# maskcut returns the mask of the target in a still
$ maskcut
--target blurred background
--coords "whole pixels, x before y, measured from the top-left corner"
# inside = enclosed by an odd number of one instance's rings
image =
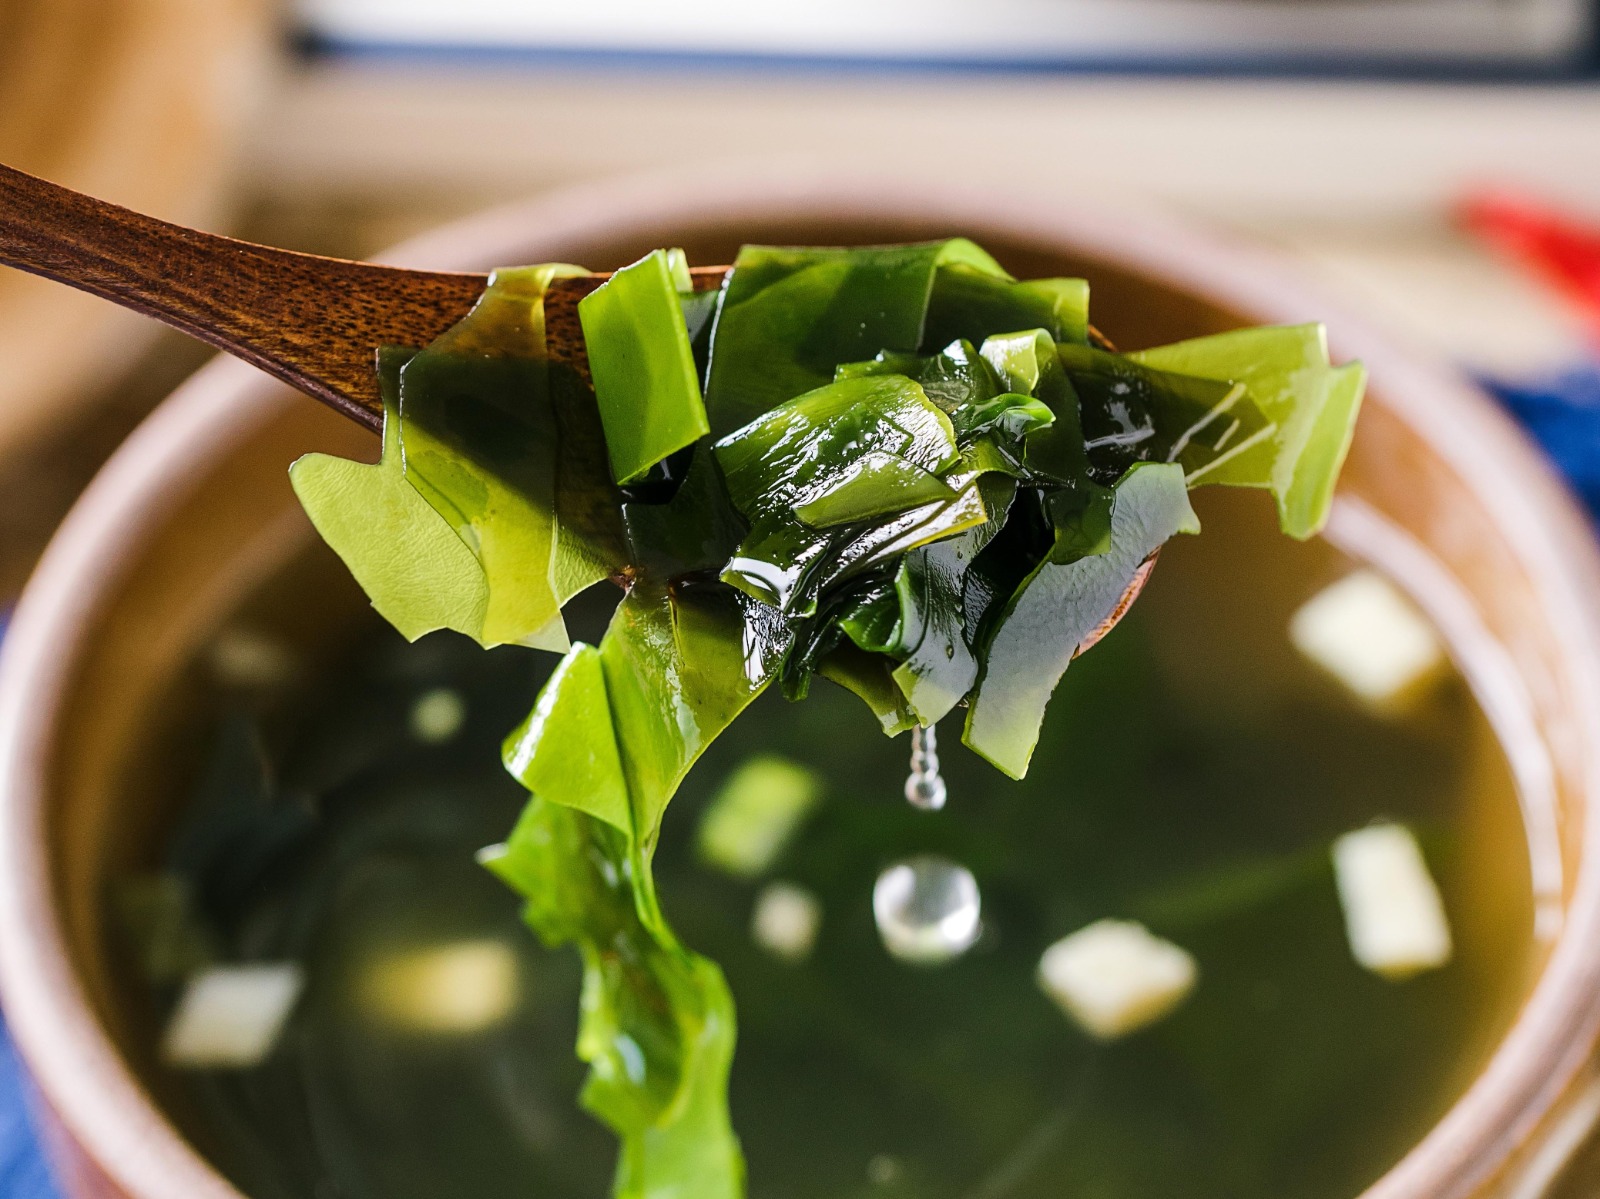
[[[682,0],[294,0],[0,0],[0,161],[159,216],[297,249],[359,257],[440,222],[501,202],[624,171],[852,163],[989,187],[1147,206],[1281,252],[1347,305],[1478,376],[1530,424],[1591,499],[1600,495],[1600,371],[1593,364],[1600,315],[1600,162],[1600,23],[1596,0]],[[207,358],[202,348],[97,301],[9,271],[0,273],[0,614],[11,601],[52,529],[101,461],[152,405]],[[0,1040],[0,1194],[46,1193],[8,1088],[15,1084]]]

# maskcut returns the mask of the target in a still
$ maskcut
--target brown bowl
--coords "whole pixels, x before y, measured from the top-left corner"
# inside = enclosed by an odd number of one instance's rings
[[[1487,1067],[1432,1132],[1366,1193],[1369,1199],[1428,1199],[1542,1193],[1600,1110],[1591,1058],[1600,1014],[1600,686],[1600,558],[1577,508],[1521,434],[1481,395],[1297,288],[1255,254],[1124,212],[877,178],[702,174],[591,186],[463,223],[406,245],[393,257],[408,264],[460,268],[556,259],[615,266],[658,244],[682,244],[695,262],[726,261],[740,240],[812,243],[894,241],[961,233],[977,238],[1020,275],[1084,273],[1094,281],[1096,320],[1129,349],[1252,323],[1329,319],[1336,357],[1365,359],[1373,384],[1329,535],[1339,546],[1393,574],[1434,617],[1500,737],[1521,789],[1542,936],[1548,941],[1537,983]],[[7,1015],[37,1084],[52,1147],[73,1199],[240,1199],[235,1190],[173,1129],[131,1065],[130,1015],[117,999],[100,899],[154,819],[148,781],[140,788],[152,708],[205,636],[311,535],[289,489],[284,467],[308,449],[374,456],[372,436],[232,360],[203,370],[128,440],[63,525],[18,608],[0,671],[0,976]]]

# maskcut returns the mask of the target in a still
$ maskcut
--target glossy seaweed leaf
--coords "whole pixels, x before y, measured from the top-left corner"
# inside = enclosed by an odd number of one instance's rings
[[[1098,479],[1112,483],[1137,462],[1174,462],[1182,465],[1190,485],[1225,477],[1229,465],[1248,460],[1252,450],[1268,448],[1275,427],[1237,382],[1158,370],[1122,355],[1085,346],[1061,346],[1056,352],[1079,399],[1083,441]]]
[[[920,345],[936,272],[942,264],[963,264],[976,272],[1004,274],[988,255],[963,238],[922,244],[849,249],[746,246],[741,249],[723,293],[713,336],[706,400],[714,436],[723,437],[792,398],[829,383],[839,364],[870,359],[884,350],[915,353]]]
[[[400,374],[400,433],[406,478],[450,524],[481,562],[488,589],[480,641],[565,650],[567,639],[559,608],[573,595],[624,566],[620,497],[607,473],[597,414],[574,372],[550,370],[544,353],[543,294],[552,277],[580,272],[574,267],[546,266],[497,271],[473,312],[405,364]]]
[[[977,343],[993,335],[1034,328],[1044,329],[1054,342],[1083,343],[1087,341],[1089,288],[1086,279],[1062,278],[1017,281],[992,262],[942,262],[938,268],[929,301],[922,343],[924,351],[935,350],[961,338]]]
[[[435,629],[450,628],[483,642],[489,588],[481,563],[445,520],[407,480],[403,469],[398,410],[398,376],[411,351],[387,350],[380,355],[380,385],[385,405],[382,456],[377,464],[365,464],[323,454],[308,454],[297,460],[290,469],[291,485],[318,532],[342,559],[380,614],[411,641]]]
[[[727,1114],[726,1085],[735,1032],[732,1000],[718,967],[683,947],[658,908],[650,862],[665,806],[698,755],[765,686],[775,664],[771,649],[750,639],[739,603],[725,593],[673,594],[640,584],[624,599],[599,647],[574,644],[542,692],[531,716],[505,743],[506,767],[530,789],[530,802],[507,843],[484,852],[484,863],[527,899],[526,920],[549,945],[577,944],[586,972],[578,1052],[592,1067],[582,1102],[623,1138],[615,1192],[622,1199],[689,1193],[731,1199],[742,1193],[743,1165]]]
[[[917,723],[926,726],[936,723],[967,697],[978,677],[979,664],[966,621],[965,597],[968,573],[974,560],[998,533],[1015,491],[1015,481],[996,475],[980,484],[988,515],[986,522],[957,536],[915,550],[905,556],[896,575],[894,593],[896,612],[894,643],[888,650],[899,662],[892,675]]]
[[[653,896],[646,898],[648,866],[626,835],[586,813],[533,794],[508,843],[485,852],[484,863],[527,899],[525,919],[549,946],[577,945],[585,968],[578,1053],[591,1067],[580,1098],[585,1107],[615,1130],[622,1141],[613,1193],[620,1199],[692,1194],[710,1199],[736,1199],[743,1194],[743,1159],[727,1113],[727,1081],[735,1039],[734,1003],[717,965],[683,948],[654,911]]]
[[[613,477],[620,485],[639,481],[658,463],[703,437],[709,430],[688,326],[679,295],[693,288],[682,250],[657,251],[618,272],[578,304],[584,340]]]
[[[1162,371],[1243,384],[1251,402],[1274,426],[1269,440],[1258,450],[1239,455],[1209,472],[1201,481],[1270,488],[1275,497],[1282,531],[1301,539],[1313,536],[1326,522],[1334,487],[1348,451],[1365,388],[1365,369],[1359,364],[1332,367],[1322,324],[1236,330],[1128,355],[1131,360]]]
[[[1063,564],[1045,560],[1025,579],[1004,610],[984,650],[983,672],[967,716],[964,734],[966,744],[1013,779],[1025,776],[1047,702],[1083,641],[1114,612],[1144,559],[1176,533],[1200,531],[1190,504],[1181,468],[1172,464],[1142,464],[1132,468],[1116,487],[1110,516],[1111,542],[1106,552]]]

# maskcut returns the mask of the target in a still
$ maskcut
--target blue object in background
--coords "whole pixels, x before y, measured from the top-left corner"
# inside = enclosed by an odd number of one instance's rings
[[[26,1083],[2,1018],[0,1016],[0,1199],[57,1199],[57,1192],[49,1176],[26,1110],[25,1093]],[[10,611],[0,610],[0,640],[9,622]]]
[[[1515,383],[1486,378],[1479,381],[1508,407],[1554,460],[1593,515],[1600,521],[1600,361],[1577,366],[1541,380]]]
[[[24,1095],[25,1083],[4,1025],[0,1021],[0,1195],[5,1199],[57,1199],[57,1192],[49,1176],[25,1109]]]
[[[1586,504],[1591,515],[1600,522],[1600,366],[1599,362],[1577,366],[1545,379],[1519,383],[1487,378],[1479,381],[1508,408],[1546,450]],[[0,1019],[0,1199],[60,1199],[45,1166],[26,1113],[24,1094],[26,1085],[4,1026]],[[10,614],[0,611],[0,637]]]

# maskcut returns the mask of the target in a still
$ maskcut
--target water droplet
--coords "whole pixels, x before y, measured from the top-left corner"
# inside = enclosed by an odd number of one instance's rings
[[[940,772],[935,726],[924,727],[913,728],[910,767],[904,791],[906,800],[914,806],[924,810],[936,811],[942,809],[947,799],[947,788]]]
[[[885,947],[894,958],[921,964],[936,964],[955,959],[972,946],[981,931],[981,899],[975,878],[965,867],[946,858],[926,854],[890,865],[879,877],[872,892],[875,920]]]

